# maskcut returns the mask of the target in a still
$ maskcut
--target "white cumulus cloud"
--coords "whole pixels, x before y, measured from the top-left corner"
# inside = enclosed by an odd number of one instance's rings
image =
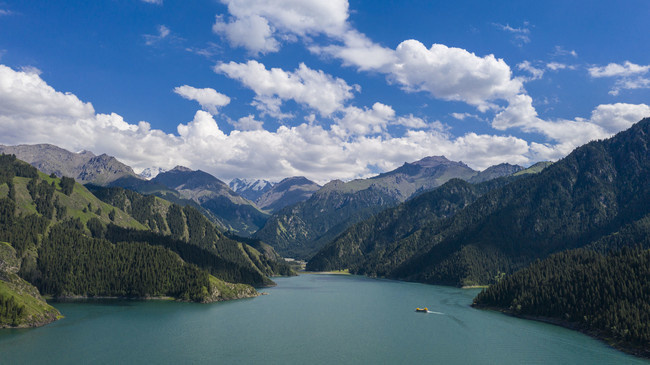
[[[537,80],[542,78],[544,74],[544,70],[540,68],[534,66],[529,62],[531,61],[524,61],[518,64],[517,63],[517,68],[521,70],[528,71],[526,72],[530,73],[531,77],[527,78],[527,81]]]
[[[494,101],[504,100],[521,92],[523,85],[520,79],[513,78],[511,69],[503,60],[491,55],[481,57],[462,49],[435,43],[429,48],[417,40],[404,40],[393,50],[377,45],[359,33],[353,32],[354,36],[345,37],[346,43],[342,45],[323,47],[311,47],[312,52],[322,52],[342,59],[345,65],[357,66],[360,70],[377,71],[386,75],[389,81],[398,85],[407,92],[426,92],[439,99],[453,101],[461,101],[477,107],[483,111],[495,107]]]
[[[618,95],[621,90],[642,89],[650,88],[650,78],[644,77],[650,70],[650,65],[639,65],[626,61],[623,64],[611,63],[605,66],[598,66],[590,67],[588,71],[591,77],[596,78],[611,77],[616,79],[615,86],[608,92],[612,95]]]
[[[185,85],[174,88],[174,92],[186,99],[195,101],[199,103],[203,109],[214,115],[218,114],[218,108],[230,104],[230,99],[227,95],[222,94],[211,88],[196,88],[186,85]]]
[[[445,100],[462,101],[483,109],[491,107],[490,101],[508,98],[518,93],[522,88],[521,81],[512,78],[510,67],[502,60],[490,55],[479,57],[461,48],[448,47],[441,44],[433,44],[428,50],[421,42],[414,40],[407,40],[398,45],[395,51],[398,61],[389,68],[389,79],[399,84],[407,91],[425,91],[437,98]]]
[[[595,78],[604,77],[613,77],[630,76],[639,74],[643,74],[647,73],[650,69],[650,65],[638,65],[627,61],[622,64],[612,63],[605,66],[598,67],[598,66],[591,67],[588,69],[590,76]]]
[[[273,30],[265,18],[255,15],[245,17],[228,21],[224,21],[223,16],[218,15],[212,29],[215,33],[224,35],[229,41],[232,46],[247,48],[253,54],[276,52],[280,46],[279,42],[273,37]]]
[[[343,117],[336,120],[336,124],[333,128],[337,134],[343,137],[350,135],[366,135],[382,133],[390,121],[394,120],[395,116],[395,112],[391,106],[376,102],[370,109],[366,108],[363,109],[351,106],[345,109]]]
[[[306,38],[322,34],[330,36],[337,36],[341,34],[347,29],[348,7],[348,0],[277,0],[272,2],[263,0],[222,0],[228,7],[228,11],[230,15],[227,19],[221,15],[217,15],[213,30],[227,39],[232,45],[246,48],[250,52],[254,54],[274,52],[278,50],[282,41],[291,41],[298,37]]]
[[[255,92],[256,106],[272,115],[278,116],[280,112],[280,101],[292,100],[319,112],[323,116],[327,116],[343,108],[345,102],[353,97],[353,92],[360,89],[357,85],[349,85],[342,79],[333,77],[319,70],[314,70],[301,63],[295,71],[290,72],[277,68],[268,69],[261,63],[251,59],[246,63],[229,62],[216,65],[214,70],[240,82]]]

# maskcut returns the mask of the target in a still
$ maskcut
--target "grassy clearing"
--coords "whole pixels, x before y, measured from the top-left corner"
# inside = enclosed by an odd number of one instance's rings
[[[217,295],[212,298],[215,301],[221,301],[245,298],[252,297],[259,295],[259,294],[254,288],[249,285],[245,284],[234,284],[225,282],[211,275],[210,276],[210,283],[213,288],[213,293]]]

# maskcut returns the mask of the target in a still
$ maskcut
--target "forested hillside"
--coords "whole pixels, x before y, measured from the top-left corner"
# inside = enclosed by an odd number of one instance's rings
[[[586,247],[557,253],[509,276],[480,293],[473,303],[478,307],[498,308],[512,314],[550,320],[561,324],[573,326],[607,341],[614,346],[650,358],[650,215],[625,227],[621,231],[609,235]]]
[[[523,170],[519,166],[504,164],[493,166],[474,176],[470,181],[485,181],[481,183],[472,183],[459,179],[452,179],[438,188],[418,195],[394,208],[389,208],[366,220],[354,225],[324,247],[308,262],[307,269],[314,271],[338,270],[347,269],[354,273],[361,273],[371,276],[384,276],[394,268],[417,252],[426,241],[418,240],[412,245],[402,245],[402,240],[414,234],[419,234],[421,229],[438,225],[489,191],[508,184],[525,175],[538,173],[551,163],[540,163]]]
[[[389,210],[345,233],[315,257],[309,267],[314,269],[347,268],[357,273],[448,285],[471,285],[495,283],[500,278],[554,252],[584,246],[647,214],[650,206],[650,160],[648,154],[650,119],[646,119],[608,140],[592,142],[577,149],[567,157],[547,167],[537,174],[528,174],[514,178],[512,182],[487,192],[469,204],[454,205],[441,200],[438,207],[418,204],[423,199],[444,193],[445,189],[418,197],[396,209]],[[440,211],[443,207],[454,207],[456,213]]]
[[[578,148],[565,158],[548,167],[538,174],[526,176],[501,188],[489,192],[438,227],[428,227],[405,239],[401,244],[420,245],[425,248],[388,273],[389,277],[452,285],[469,285],[494,283],[501,275],[512,273],[535,260],[561,250],[582,247],[603,236],[618,231],[624,225],[639,219],[648,213],[650,205],[650,160],[648,152],[650,128],[650,119],[645,119],[608,140],[592,142]]]
[[[398,201],[380,189],[374,187],[354,192],[342,192],[337,188],[343,182],[331,182],[312,195],[307,201],[286,207],[275,213],[267,222],[264,227],[252,236],[270,244],[285,257],[304,258],[309,257],[353,223],[367,218],[390,206],[396,205]]]
[[[227,283],[222,280],[259,286],[273,284],[266,275],[291,272],[285,264],[278,261],[275,253],[263,254],[252,247],[225,236],[197,210],[189,206],[181,207],[158,198],[144,196],[121,189],[112,189],[103,196],[106,201],[115,200],[117,207],[100,200],[72,179],[46,175],[11,155],[0,155],[0,241],[12,251],[0,257],[0,312],[4,325],[26,326],[43,324],[42,318],[54,319],[58,313],[41,300],[39,293],[56,296],[112,296],[143,297],[168,296],[184,300],[207,302],[256,295],[256,291],[248,285]],[[40,302],[43,308],[35,310],[34,302]]]
[[[141,223],[150,228],[150,232],[111,225],[98,232],[93,232],[95,236],[106,238],[113,242],[128,241],[135,241],[164,246],[179,254],[184,260],[194,263],[226,281],[241,282],[256,286],[274,285],[267,276],[292,274],[287,264],[271,249],[271,253],[261,253],[251,246],[226,236],[195,208],[189,205],[183,207],[153,196],[145,196],[132,191],[116,187],[110,188],[93,187],[93,191],[99,198],[128,212]]]
[[[511,179],[501,178],[475,185],[459,179],[452,179],[440,187],[429,192],[424,193],[394,208],[387,209],[362,222],[356,224],[348,229],[334,240],[321,249],[307,264],[307,270],[314,271],[323,271],[348,269],[352,272],[358,272],[362,270],[366,274],[376,276],[386,275],[382,268],[384,260],[389,260],[394,263],[402,257],[408,257],[408,251],[417,250],[417,247],[395,247],[394,243],[410,235],[415,231],[426,225],[431,225],[454,214],[477,199],[491,189],[507,184]]]

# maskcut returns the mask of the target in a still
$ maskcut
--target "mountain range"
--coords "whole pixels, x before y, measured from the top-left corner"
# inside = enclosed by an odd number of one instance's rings
[[[473,179],[482,181],[498,176],[509,175],[524,168],[506,164],[489,168],[482,172],[475,171],[462,162],[451,161],[443,156],[433,156],[411,163],[406,163],[397,169],[366,179],[359,179],[348,182],[337,180],[328,183],[318,190],[307,200],[284,208],[273,214],[262,228],[253,236],[271,245],[282,255],[300,258],[310,258],[320,249],[353,224],[368,218],[387,208],[393,207],[416,195],[435,188],[454,178],[465,180]]]
[[[88,151],[74,153],[53,145],[40,144],[36,145],[0,146],[0,153],[16,155],[20,159],[29,163],[44,173],[70,177],[81,183],[107,187],[116,186],[136,191],[145,194],[153,194],[182,205],[191,205],[198,209],[221,228],[246,236],[251,235],[264,225],[270,212],[306,199],[320,186],[304,178],[287,178],[279,184],[274,184],[264,180],[254,180],[234,179],[231,184],[238,192],[217,178],[200,170],[196,171],[180,166],[168,171],[155,167],[146,169],[139,175],[134,172],[132,168],[112,157],[104,154],[97,156]],[[258,200],[259,206],[252,200]]]

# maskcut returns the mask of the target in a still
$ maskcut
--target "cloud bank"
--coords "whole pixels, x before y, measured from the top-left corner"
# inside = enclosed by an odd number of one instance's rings
[[[650,114],[648,105],[613,104],[596,107],[589,120],[581,120],[546,122],[537,117],[526,97],[513,104],[495,118],[495,125],[505,128],[515,125],[533,130],[542,130],[551,138],[560,139],[556,144],[534,144],[515,137],[468,133],[457,138],[447,134],[438,122],[430,123],[412,116],[397,116],[390,106],[378,103],[369,108],[343,107],[331,127],[323,127],[315,121],[303,123],[294,127],[281,126],[275,131],[264,131],[252,115],[231,123],[238,128],[228,134],[223,132],[214,116],[203,110],[197,111],[191,121],[178,124],[176,135],[152,128],[148,122],[129,123],[117,114],[96,113],[91,103],[82,101],[75,95],[58,91],[47,84],[38,74],[18,71],[0,64],[0,125],[3,131],[0,142],[4,144],[51,143],[73,151],[85,149],[112,155],[139,170],[153,166],[169,168],[179,164],[206,171],[226,180],[237,177],[281,179],[288,176],[303,175],[320,183],[335,178],[349,179],[369,176],[377,168],[386,171],[428,155],[444,155],[453,160],[462,160],[477,170],[505,161],[522,164],[561,155],[574,143],[582,143],[585,138],[603,138]],[[594,133],[584,138],[566,139],[566,129],[555,135],[549,125],[565,128],[571,127],[582,133],[592,127]],[[389,122],[406,126],[406,130],[401,136],[391,136],[381,132]],[[514,108],[516,115],[529,115],[525,121],[510,119]],[[309,98],[302,101],[309,106]]]

